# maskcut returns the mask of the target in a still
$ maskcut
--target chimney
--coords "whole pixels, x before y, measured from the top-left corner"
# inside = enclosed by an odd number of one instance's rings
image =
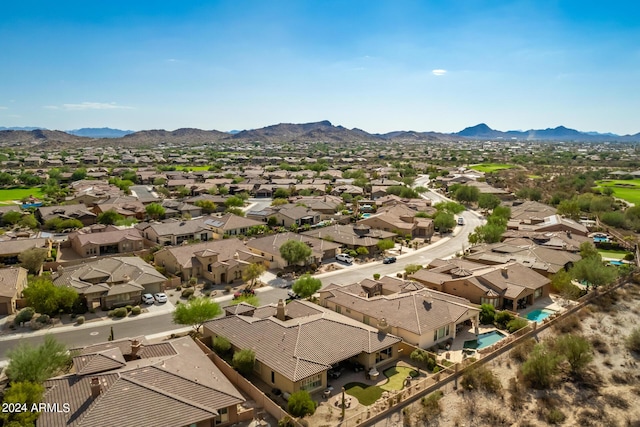
[[[277,305],[276,313],[276,317],[278,320],[285,321],[286,319],[285,308],[285,304],[283,299],[279,299]]]
[[[503,267],[501,268],[502,276],[505,278],[509,277],[508,276],[508,269],[507,267]]]
[[[131,358],[136,358],[137,354],[139,351],[141,347],[141,344],[139,340],[135,339],[131,341]]]
[[[91,394],[92,398],[96,398],[100,395],[102,391],[100,381],[98,377],[92,377],[90,381],[90,386]]]

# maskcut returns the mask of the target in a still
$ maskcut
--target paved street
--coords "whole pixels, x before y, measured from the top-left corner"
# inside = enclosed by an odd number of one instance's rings
[[[397,256],[397,263],[384,265],[381,261],[362,265],[343,266],[340,270],[318,275],[324,286],[331,284],[350,284],[366,278],[372,278],[374,274],[391,275],[404,270],[404,266],[411,264],[427,264],[434,259],[450,257],[468,246],[468,236],[477,226],[482,224],[483,220],[476,212],[464,211],[461,216],[465,218],[465,225],[456,227],[453,233],[430,245]],[[183,331],[189,329],[173,324],[171,313],[164,312],[144,314],[136,318],[130,318],[115,320],[111,319],[99,322],[94,326],[89,323],[75,327],[54,328],[50,330],[61,341],[71,348],[106,341],[113,325],[115,338],[138,336],[140,335],[151,336],[168,335],[175,331]],[[7,351],[21,341],[36,345],[44,340],[44,331],[36,331],[0,337],[0,360],[5,359]],[[261,304],[276,303],[280,298],[287,298],[287,289],[266,287],[257,291]],[[443,200],[443,196],[430,192],[425,195],[436,203]],[[223,306],[228,306],[231,296],[225,296],[215,299]],[[260,199],[260,203],[265,203],[265,199]]]

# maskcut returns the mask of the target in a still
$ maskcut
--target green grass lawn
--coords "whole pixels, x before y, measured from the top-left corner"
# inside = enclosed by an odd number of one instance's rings
[[[383,390],[381,387],[373,385],[369,386],[365,384],[356,382],[355,382],[345,384],[344,388],[346,393],[356,398],[362,405],[367,406],[371,405],[377,401],[381,397]]]
[[[625,255],[629,254],[631,253],[627,251],[615,250],[607,250],[599,249],[598,252],[604,258],[615,259],[620,260],[624,259]]]
[[[404,386],[404,382],[407,376],[414,377],[418,375],[417,371],[413,369],[406,367],[401,367],[396,366],[388,369],[383,372],[389,379],[386,383],[380,386],[383,390],[401,390]]]
[[[613,188],[613,196],[619,198],[636,205],[640,204],[640,179],[635,179],[633,180],[606,180],[596,181],[597,188],[601,189],[607,187]]]
[[[486,173],[494,172],[499,170],[510,169],[515,166],[508,164],[488,163],[484,163],[470,166],[469,168],[475,170]]]
[[[42,198],[42,190],[38,187],[29,187],[27,188],[20,188],[4,189],[0,189],[0,201],[7,201],[16,200],[18,201],[26,197],[33,196],[37,198]]]

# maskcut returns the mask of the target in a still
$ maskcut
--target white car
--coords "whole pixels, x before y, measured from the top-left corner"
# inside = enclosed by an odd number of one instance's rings
[[[141,298],[143,303],[146,304],[151,305],[155,303],[155,300],[152,294],[146,293],[147,294],[143,294]]]
[[[166,303],[168,299],[166,294],[164,293],[157,293],[153,295],[155,299],[158,303]]]
[[[343,262],[347,264],[352,264],[354,260],[350,255],[341,253],[341,254],[336,255],[336,260]]]

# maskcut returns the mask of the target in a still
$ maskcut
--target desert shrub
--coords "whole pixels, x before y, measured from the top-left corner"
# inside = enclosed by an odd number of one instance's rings
[[[228,285],[227,284],[224,288],[224,292],[227,293],[229,293],[232,289],[232,287]]]
[[[287,415],[278,421],[278,427],[294,427],[294,423],[292,418],[289,416]]]
[[[193,296],[194,292],[194,289],[192,288],[187,288],[183,290],[182,289],[181,297],[183,298],[187,298],[187,299],[192,296]]]
[[[461,381],[461,385],[464,389],[471,390],[483,390],[489,393],[497,394],[502,390],[502,386],[498,377],[490,370],[484,366],[478,367],[468,371],[464,374]]]
[[[514,315],[506,311],[501,311],[501,312],[496,313],[494,322],[497,327],[501,329],[506,329],[508,323],[515,318]]]
[[[28,323],[30,329],[33,330],[37,330],[41,329],[44,325],[43,323],[39,322],[34,318]]]
[[[546,418],[547,423],[553,425],[562,424],[566,419],[566,417],[564,413],[560,410],[556,408],[553,408],[548,411],[545,418]]]
[[[422,408],[422,412],[419,417],[424,420],[429,420],[436,417],[440,415],[442,411],[442,407],[440,401],[443,396],[443,392],[439,390],[424,397],[420,401]]]
[[[520,385],[516,377],[509,378],[508,387],[510,394],[509,402],[512,410],[520,410],[523,406],[525,401],[524,394]]]
[[[515,318],[507,323],[507,328],[508,332],[513,333],[527,326],[528,325],[528,321],[524,319],[520,318]]]
[[[603,399],[606,403],[609,406],[624,410],[629,409],[630,405],[628,401],[623,397],[619,395],[615,394],[603,394]]]
[[[38,322],[44,324],[50,323],[50,316],[46,314],[43,314],[36,318],[37,323]]]
[[[303,417],[306,415],[311,415],[315,412],[316,404],[307,390],[301,390],[291,394],[288,401],[288,412],[297,417]]]
[[[212,291],[210,290],[205,290],[203,293],[204,296],[209,297],[210,297]]]
[[[631,333],[625,340],[625,344],[628,350],[633,352],[640,353],[640,328],[636,327]]]
[[[531,338],[516,346],[515,346],[509,355],[514,361],[521,363],[525,361],[531,352],[536,344],[536,340]]]
[[[230,351],[231,347],[229,340],[222,336],[218,336],[213,339],[213,341],[212,346],[214,351],[219,355],[222,355],[227,353]]]
[[[122,318],[126,317],[128,312],[126,308],[125,307],[121,307],[113,310],[113,317]]]
[[[27,322],[31,320],[35,314],[35,310],[31,307],[26,307],[22,309],[18,312],[18,313],[14,319],[14,324],[18,325],[23,322]]]
[[[141,307],[139,306],[133,306],[131,310],[131,314],[135,315],[139,315],[141,312]]]
[[[553,325],[554,330],[560,334],[566,334],[582,330],[582,324],[579,318],[575,315],[571,315],[563,320],[560,320]]]
[[[554,380],[557,373],[559,364],[562,358],[542,344],[535,345],[531,354],[521,367],[521,371],[524,377],[534,389],[545,389],[549,388]]]
[[[128,313],[131,312],[131,311],[133,307],[131,305],[127,305],[126,307],[125,305],[125,309],[126,309]]]
[[[83,316],[78,316],[76,320],[76,323],[79,325],[81,325],[85,323],[85,317]]]
[[[378,273],[374,273],[373,276],[374,280],[379,280],[380,278],[380,274]]]
[[[176,291],[180,291],[182,290],[182,286],[179,285],[175,287]]]
[[[115,310],[109,310],[107,314],[109,318],[110,317],[114,317],[115,313]]]

